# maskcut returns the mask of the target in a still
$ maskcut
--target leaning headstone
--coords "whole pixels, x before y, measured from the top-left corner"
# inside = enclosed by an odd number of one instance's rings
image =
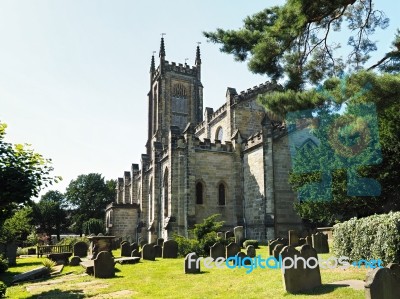
[[[276,245],[273,251],[272,255],[273,255],[275,259],[279,259],[279,257],[280,253],[285,246],[286,245],[281,244],[277,244],[279,245]]]
[[[193,274],[200,273],[200,261],[198,264],[197,261],[199,257],[193,252],[194,253],[190,253],[185,257],[184,270],[185,274]]]
[[[234,257],[239,251],[240,253],[240,246],[236,243],[231,243],[226,246],[226,259],[230,258],[228,257]]]
[[[216,259],[220,257],[225,258],[225,249],[224,245],[218,242],[217,242],[212,246],[210,248],[210,257],[215,260]]]
[[[157,245],[161,246],[162,248],[164,241],[164,239],[162,238],[158,238],[157,241]]]
[[[149,244],[145,244],[142,249],[141,254],[142,252],[142,260],[149,260],[154,261],[155,259],[155,251],[153,245]]]
[[[321,285],[321,278],[320,271],[318,263],[318,258],[317,253],[315,249],[308,245],[304,245],[300,247],[300,251],[296,250],[294,246],[285,246],[280,253],[283,261],[287,258],[295,259],[295,255],[297,258],[297,267],[290,267],[286,268],[284,265],[290,266],[290,262],[287,263],[283,262],[282,267],[283,285],[285,290],[289,293],[296,293],[312,289]],[[298,259],[301,257],[307,261],[305,264],[302,259]]]
[[[256,250],[253,245],[248,245],[246,249],[247,255],[248,256],[251,258],[257,257],[256,256]]]
[[[155,257],[162,257],[162,247],[159,245],[154,245],[153,248],[154,246],[155,253]]]
[[[131,244],[130,247],[131,251],[136,250],[134,249],[139,250],[139,245],[135,242]]]
[[[129,243],[127,242],[122,242],[120,246],[121,252],[121,256],[124,257],[130,256],[132,249],[131,251],[131,247]]]
[[[289,230],[288,235],[289,233],[289,246],[298,246],[299,240],[299,238],[297,232],[293,230]]]
[[[225,232],[225,239],[228,240],[230,238],[234,237],[234,233],[232,231],[229,231]]]
[[[13,279],[12,283],[20,282],[25,281],[31,280],[43,277],[49,276],[49,272],[47,267],[42,266],[42,267],[37,268],[14,276]]]
[[[69,265],[72,266],[79,266],[81,261],[80,257],[78,256],[73,256],[70,260]]]
[[[132,257],[141,257],[141,254],[138,249],[134,249],[133,251],[132,249],[131,256]]]
[[[249,265],[251,264],[251,260],[247,258],[247,259],[244,258],[249,257],[243,252],[238,252],[235,256],[235,264],[236,266],[243,265]]]
[[[162,249],[162,257],[165,258],[177,258],[178,254],[178,243],[174,240],[169,240],[165,242],[164,243]]]
[[[398,264],[390,263],[387,267],[383,268],[376,268],[373,270],[368,272],[365,282],[365,299],[398,299],[400,295],[400,265]]]
[[[284,244],[283,243],[283,242],[279,240],[276,240],[272,241],[269,245],[269,254],[270,256],[273,255],[273,251],[277,245],[281,244],[282,245],[286,245]]]
[[[80,242],[75,243],[73,247],[73,252],[74,256],[82,257],[86,257],[88,252],[88,244],[85,242],[80,241]]]
[[[217,232],[217,238],[221,239],[221,240],[225,239],[225,234],[222,232]]]
[[[316,249],[317,253],[329,253],[328,236],[320,232],[317,233],[312,235],[312,247]]]
[[[244,237],[244,233],[243,226],[238,226],[234,228],[235,243],[239,245],[240,246],[242,246],[242,244]]]
[[[110,252],[106,251],[100,251],[94,261],[94,277],[99,278],[110,278],[115,276],[114,259]]]

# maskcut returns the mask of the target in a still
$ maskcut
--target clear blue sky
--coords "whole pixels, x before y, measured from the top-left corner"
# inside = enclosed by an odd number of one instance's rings
[[[43,0],[1,0],[0,8],[0,120],[8,124],[7,141],[15,143],[30,143],[36,151],[53,160],[54,174],[63,176],[64,180],[53,188],[63,192],[70,181],[79,175],[94,172],[101,173],[108,179],[115,179],[129,169],[131,163],[140,163],[140,155],[144,152],[146,139],[147,93],[149,89],[149,70],[152,51],[159,51],[160,33],[165,33],[167,60],[183,63],[187,57],[190,65],[194,64],[196,42],[201,42],[202,62],[202,80],[204,87],[204,106],[216,108],[223,104],[226,87],[234,87],[240,91],[264,82],[269,78],[251,74],[244,63],[234,62],[231,56],[220,53],[217,45],[207,43],[201,32],[218,28],[235,29],[240,27],[244,18],[268,6],[285,3],[284,1],[204,0],[200,1],[166,0],[145,1]],[[396,2],[385,0],[377,3],[377,8],[384,10],[391,20],[390,27],[384,31],[378,31],[374,38],[379,41],[380,55],[388,50],[396,29],[400,27],[396,10]]]

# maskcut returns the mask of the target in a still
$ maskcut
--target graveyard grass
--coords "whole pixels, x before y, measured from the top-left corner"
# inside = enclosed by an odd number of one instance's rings
[[[26,283],[9,287],[7,291],[7,298],[38,298],[39,294],[41,298],[86,298],[95,297],[123,290],[131,290],[130,294],[125,297],[121,296],[117,298],[131,298],[135,297],[148,298],[247,298],[330,298],[334,299],[345,298],[364,298],[364,291],[357,291],[347,287],[330,286],[326,284],[336,281],[352,279],[365,280],[367,269],[327,270],[321,270],[322,286],[307,293],[294,295],[286,293],[283,289],[281,271],[271,269],[254,269],[252,273],[246,274],[244,269],[206,269],[202,266],[200,274],[184,274],[184,258],[166,259],[156,258],[156,261],[141,261],[137,264],[131,265],[116,265],[116,277],[109,279],[96,279],[91,276],[83,276],[68,282],[66,273],[84,274],[83,268],[79,266],[75,267],[69,266],[64,267],[62,275],[46,281],[47,285],[36,286],[28,292],[25,288],[32,283]],[[4,274],[0,275],[0,279],[9,284],[12,279],[13,275],[41,266],[41,258],[17,258],[17,266],[11,268]],[[268,254],[268,248],[263,246],[256,252],[266,258]],[[114,256],[118,257],[120,251],[113,251]],[[330,254],[320,254],[325,260]]]

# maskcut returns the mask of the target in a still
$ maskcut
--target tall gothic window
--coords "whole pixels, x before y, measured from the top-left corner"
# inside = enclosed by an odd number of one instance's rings
[[[188,120],[188,104],[187,93],[186,89],[183,85],[178,83],[173,86],[172,93],[171,105],[172,117],[172,125],[177,126],[181,129],[183,129],[186,127]]]
[[[218,187],[218,205],[225,205],[226,200],[225,199],[226,194],[224,193],[226,193],[225,186],[223,183],[220,183]]]
[[[163,188],[164,206],[164,216],[167,217],[168,215],[168,169],[166,169],[164,176],[164,184]]]
[[[199,181],[196,185],[196,204],[203,204],[203,184],[200,182]]]
[[[152,181],[150,181],[150,183],[148,193],[149,211],[149,222],[153,221],[153,214],[154,210],[153,208],[152,191]]]
[[[223,139],[223,131],[222,127],[219,127],[216,132],[215,137],[216,140],[222,141]]]

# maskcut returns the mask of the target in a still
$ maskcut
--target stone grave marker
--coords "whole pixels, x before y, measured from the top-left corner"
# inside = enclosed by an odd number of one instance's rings
[[[89,247],[87,243],[85,242],[80,241],[80,242],[75,243],[73,247],[73,252],[74,256],[82,257],[86,257],[88,254],[88,247]]]
[[[240,253],[240,246],[236,243],[232,243],[234,242],[230,243],[226,246],[226,254],[225,258],[228,259],[230,257],[234,257],[239,251]]]
[[[239,252],[236,255],[235,254],[236,258],[235,262],[236,266],[244,264],[245,265],[249,265],[251,264],[251,260],[250,259],[246,259],[244,258],[249,257],[243,252]]]
[[[217,242],[212,246],[210,248],[210,257],[214,260],[218,258],[219,257],[225,258],[225,249],[224,245],[218,242]]]
[[[155,257],[162,257],[162,247],[159,245],[154,245],[153,248],[154,246],[155,253]]]
[[[256,256],[256,250],[254,246],[252,245],[248,245],[246,249],[247,255],[248,256],[251,258],[257,257]]]
[[[280,245],[278,244],[285,245],[282,241],[279,240],[275,240],[273,241],[269,244],[269,252],[270,256],[273,255],[273,251],[275,248],[275,246]]]
[[[132,249],[131,251],[131,247],[129,243],[127,242],[122,242],[120,246],[121,252],[121,256],[124,257],[130,256]]]
[[[376,268],[368,272],[365,282],[365,299],[396,299],[400,298],[400,264],[390,263],[387,267],[383,268]]]
[[[244,240],[244,235],[243,226],[238,226],[234,228],[234,231],[235,243],[239,245],[240,246],[242,246],[243,238]]]
[[[149,244],[145,244],[142,249],[141,254],[142,252],[142,259],[145,260],[149,260],[154,261],[155,259],[155,251],[153,245]]]
[[[221,239],[221,240],[225,239],[225,236],[223,232],[217,232],[217,238]]]
[[[158,238],[157,241],[157,245],[161,246],[162,248],[164,241],[164,239],[162,238]]]
[[[298,246],[299,242],[299,237],[296,231],[294,230],[290,230],[288,231],[289,239],[289,246]]]
[[[147,242],[145,240],[141,240],[139,243],[140,247],[143,248],[145,244],[146,246]]]
[[[81,261],[81,260],[79,256],[75,256],[71,257],[69,264],[71,266],[79,266]]]
[[[312,235],[312,247],[316,249],[317,253],[329,253],[328,236],[320,232],[317,233]]]
[[[225,232],[225,239],[228,240],[230,238],[234,237],[234,233],[232,231],[229,231]]]
[[[312,237],[311,236],[308,236],[304,239],[306,239],[306,244],[312,246]]]
[[[282,250],[285,246],[286,245],[281,244],[277,244],[279,245],[276,245],[273,251],[272,255],[273,255],[275,259],[279,259],[279,255]]]
[[[138,249],[134,249],[133,251],[132,249],[131,256],[132,257],[141,257],[141,254]]]
[[[174,240],[169,240],[165,242],[164,243],[162,249],[162,257],[165,258],[177,258],[178,254],[178,243]]]
[[[196,262],[199,257],[193,252],[194,253],[189,253],[185,258],[184,269],[184,273],[187,274],[193,274],[200,273],[200,262],[198,263]]]
[[[110,278],[115,276],[114,259],[110,252],[106,251],[100,251],[94,261],[94,277],[99,278]]]
[[[318,263],[318,258],[317,253],[315,249],[308,245],[304,245],[300,247],[300,251],[296,250],[294,246],[286,246],[282,249],[281,254],[283,260],[288,257],[294,260],[295,256],[297,256],[297,268],[292,267],[288,269],[284,269],[282,266],[283,285],[285,290],[289,293],[296,293],[312,289],[321,285],[321,278],[320,271]],[[307,261],[305,266],[303,261],[298,258],[300,257],[304,258]],[[287,265],[290,266],[290,261],[287,261]]]
[[[139,246],[138,243],[134,242],[135,243],[132,243],[130,247],[131,251],[136,250],[134,249],[139,250]]]

